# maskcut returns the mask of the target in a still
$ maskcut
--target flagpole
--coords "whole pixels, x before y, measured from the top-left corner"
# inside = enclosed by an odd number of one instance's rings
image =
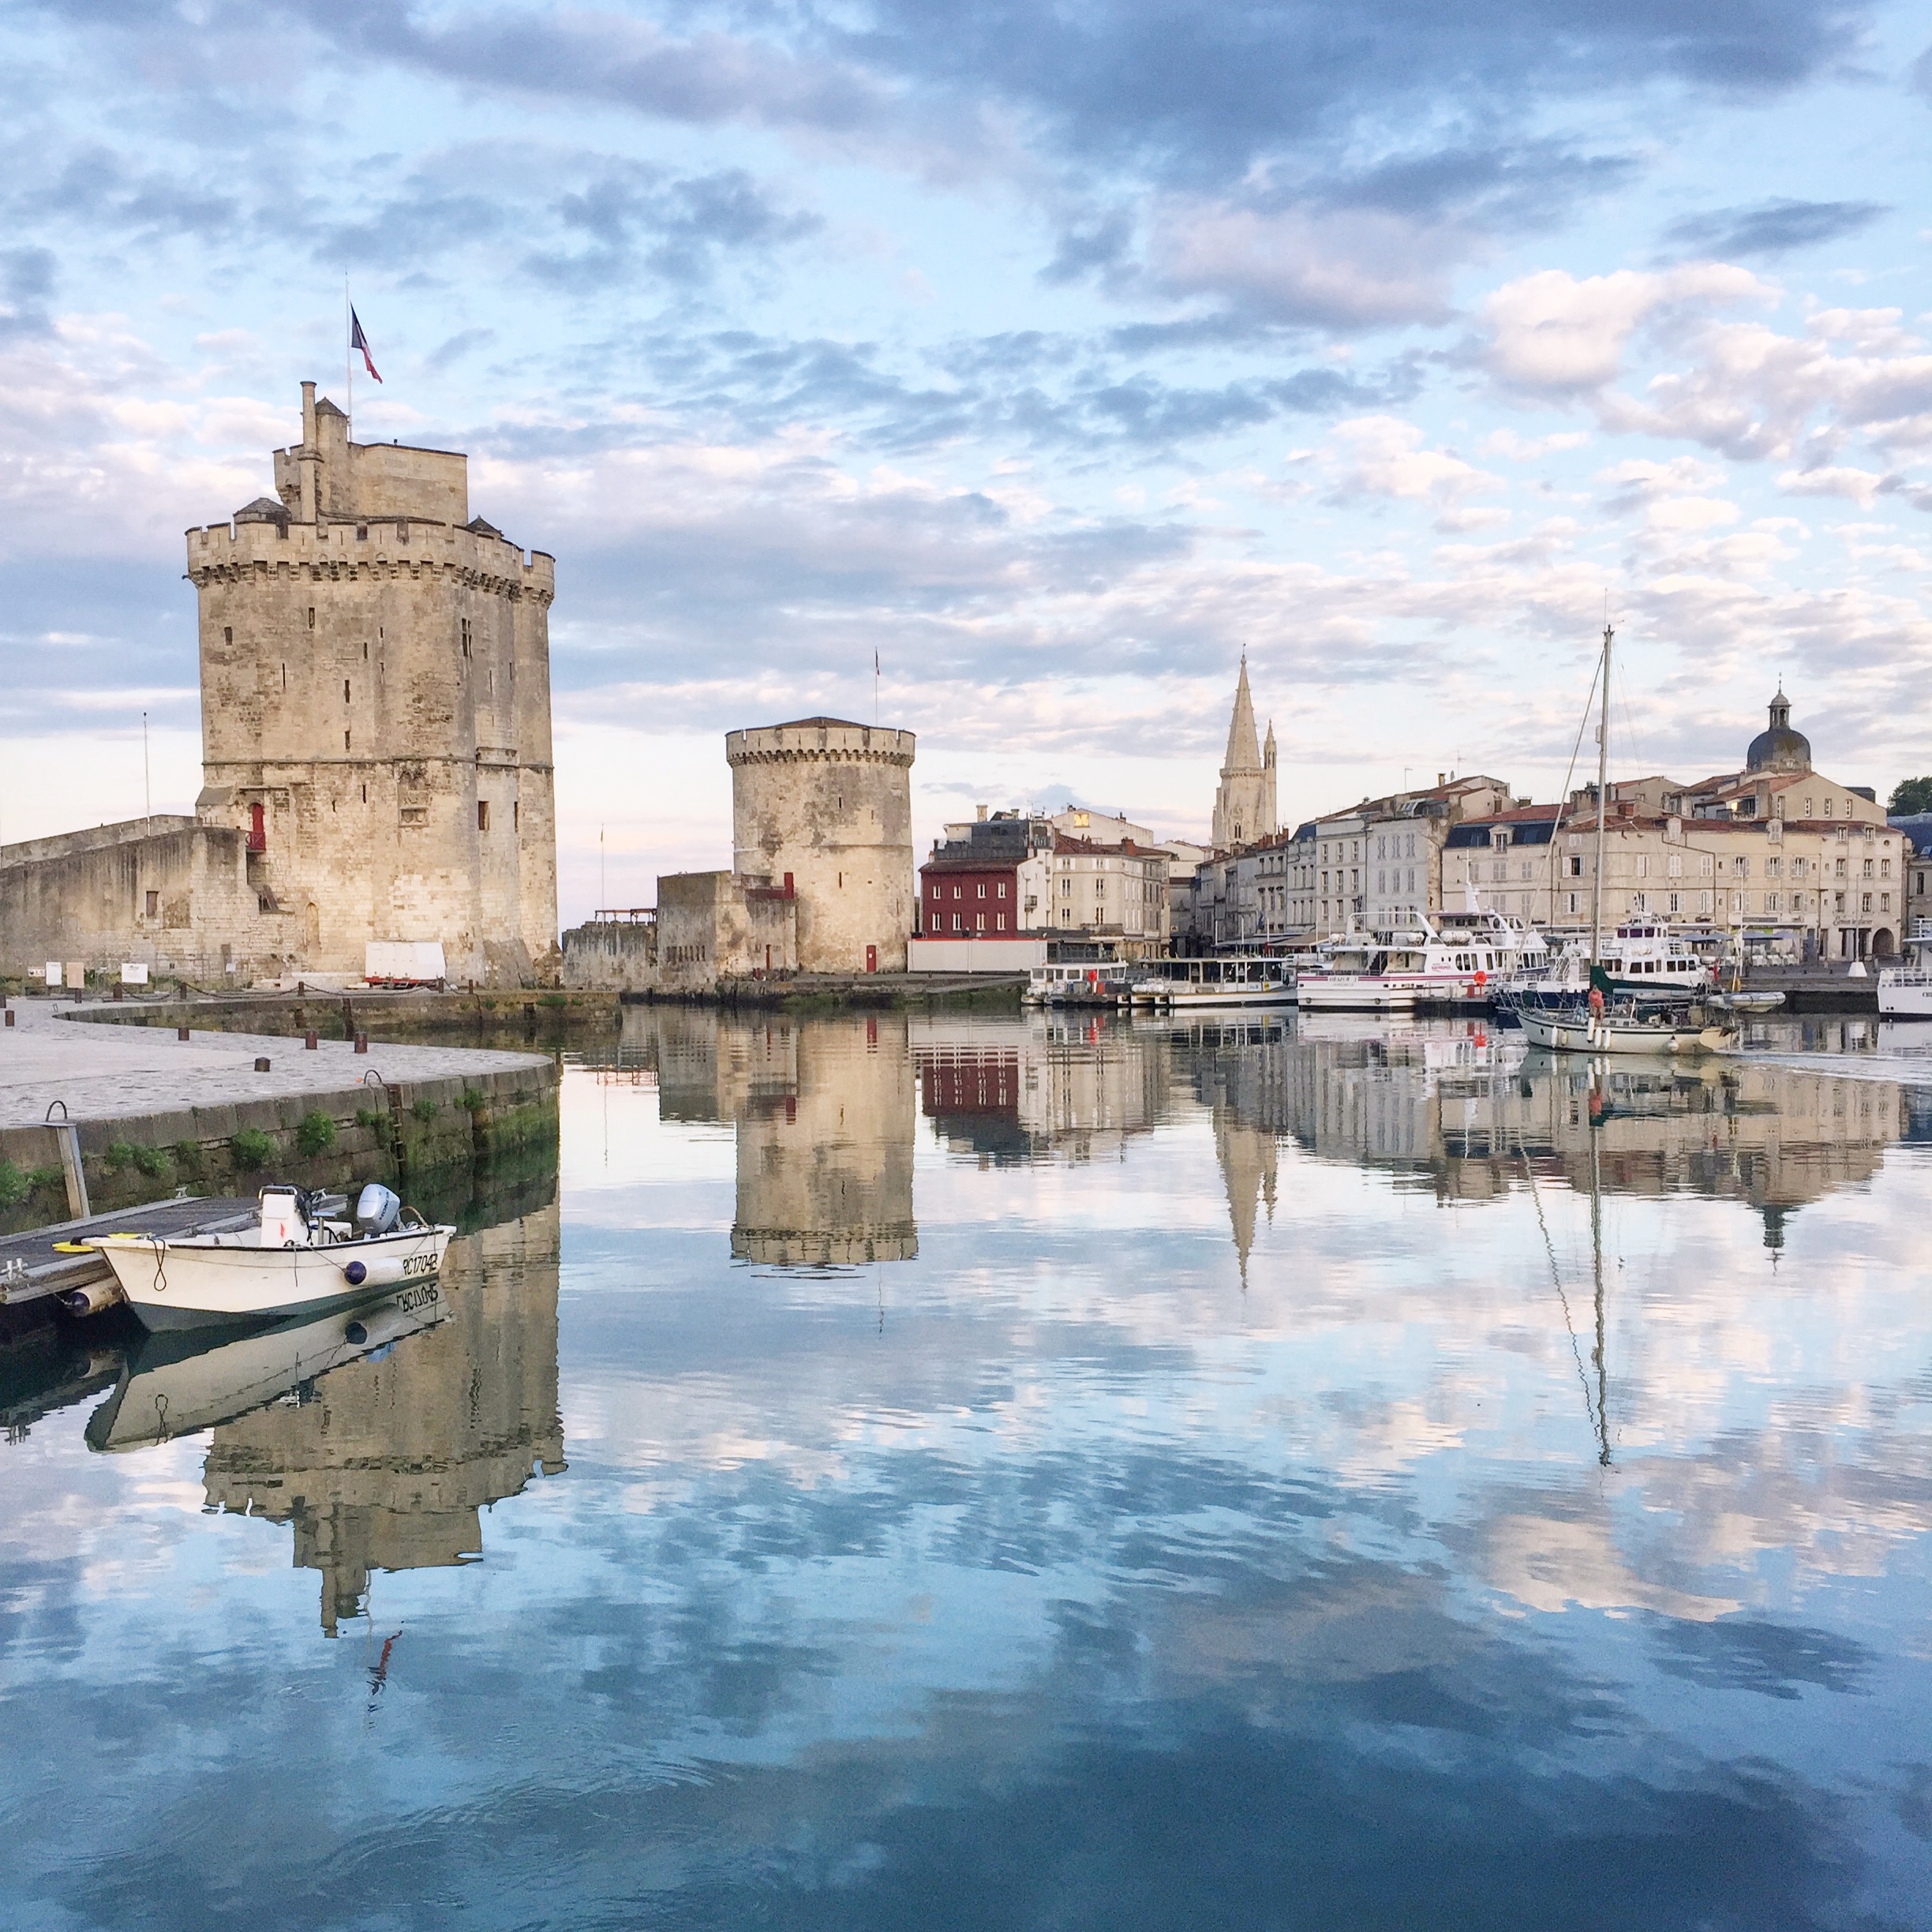
[[[345,354],[346,440],[353,439],[353,346],[350,343],[352,308],[348,275],[344,271],[345,309],[344,323],[346,351]]]

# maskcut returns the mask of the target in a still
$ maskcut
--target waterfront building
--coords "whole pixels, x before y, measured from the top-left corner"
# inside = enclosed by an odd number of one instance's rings
[[[1514,806],[1507,784],[1492,777],[1441,777],[1435,787],[1387,795],[1315,821],[1308,839],[1300,843],[1282,893],[1290,930],[1327,934],[1344,930],[1352,923],[1377,928],[1440,914],[1444,908],[1443,853],[1451,830],[1466,819],[1488,816]]]
[[[1107,942],[1115,957],[1135,959],[1166,953],[1170,929],[1167,854],[1159,848],[1144,848],[1129,839],[1117,844],[1057,834],[1050,849],[1031,853],[1019,870],[1021,904],[1032,903],[1031,929],[1058,938]]]
[[[204,781],[193,816],[149,818],[0,849],[0,968],[16,972],[54,957],[117,968],[122,961],[228,984],[292,974],[361,975],[370,941],[440,941],[451,976],[511,985],[553,975],[557,965],[556,857],[548,630],[555,565],[542,552],[525,552],[469,507],[466,456],[456,451],[352,442],[346,415],[304,383],[301,441],[273,453],[275,495],[256,497],[227,522],[186,533],[186,573],[197,594]]]
[[[1833,781],[1811,767],[1809,742],[1789,725],[1789,704],[1780,691],[1770,704],[1769,728],[1750,743],[1743,768],[1689,784],[1657,778],[1612,784],[1604,825],[1604,915],[1607,923],[1647,919],[1735,932],[1747,945],[1798,957],[1846,960],[1895,953],[1908,914],[1906,834],[1889,823],[1869,789]],[[1593,787],[1574,794],[1559,822],[1548,807],[1466,823],[1448,842],[1445,887],[1452,909],[1463,900],[1547,928],[1575,930],[1589,923],[1594,887],[1596,810]]]
[[[949,824],[920,871],[919,932],[921,938],[1011,939],[1035,929],[1045,895],[1036,886],[1031,899],[1023,899],[1021,871],[1029,857],[1051,851],[1056,839],[1052,821],[1008,811],[985,816],[983,808],[975,821]]]
[[[1264,747],[1258,743],[1245,653],[1242,656],[1225,756],[1214,805],[1211,834],[1212,847],[1223,852],[1274,835],[1278,829],[1276,792],[1276,745],[1271,721]]]

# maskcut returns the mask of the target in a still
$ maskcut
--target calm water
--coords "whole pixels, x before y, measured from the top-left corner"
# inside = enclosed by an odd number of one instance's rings
[[[1267,1022],[1174,1028],[901,1018],[724,1025],[706,1013],[631,1012],[612,1064],[567,1075],[560,1179],[457,1243],[437,1301],[181,1357],[91,1340],[9,1353],[0,1468],[0,1917],[15,1927],[1870,1926],[1932,1925],[1932,1259],[1926,1241],[1932,1039],[1837,1022],[1758,1027],[1753,1058],[1684,1075],[1620,1068],[1601,1084],[1476,1025]]]

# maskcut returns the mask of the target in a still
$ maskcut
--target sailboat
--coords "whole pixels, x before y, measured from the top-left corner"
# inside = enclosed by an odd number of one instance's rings
[[[1608,805],[1608,751],[1610,677],[1614,631],[1607,622],[1604,631],[1600,671],[1599,766],[1595,805],[1595,852],[1587,999],[1551,1007],[1525,1003],[1518,1009],[1520,1026],[1529,1043],[1552,1050],[1598,1054],[1689,1054],[1717,1051],[1735,1043],[1736,1032],[1717,1025],[1687,1025],[1665,1012],[1642,1010],[1634,1002],[1624,1002],[1613,1012],[1605,1002],[1612,987],[1603,961],[1603,887]]]

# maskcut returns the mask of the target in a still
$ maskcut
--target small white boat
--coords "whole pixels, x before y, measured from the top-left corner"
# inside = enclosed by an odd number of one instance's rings
[[[260,1191],[260,1217],[256,1227],[175,1240],[135,1233],[92,1237],[84,1244],[100,1252],[138,1318],[152,1331],[304,1315],[317,1316],[438,1275],[454,1227],[425,1223],[386,1188],[373,1184],[363,1189],[353,1222],[328,1211],[345,1205],[341,1198],[277,1185]]]
[[[1736,1044],[1736,1030],[1713,1025],[1698,1027],[1677,1024],[1662,1014],[1599,1014],[1582,1008],[1559,1010],[1523,1007],[1518,1015],[1523,1035],[1530,1044],[1552,1050],[1593,1054],[1687,1055],[1722,1051]]]
[[[1297,997],[1295,968],[1279,957],[1249,955],[1211,958],[1174,958],[1146,962],[1130,988],[1133,1004],[1179,1009],[1203,1006],[1282,1005],[1294,1003]]]
[[[1785,996],[1782,991],[1739,987],[1706,995],[1704,1004],[1739,1014],[1761,1014],[1777,1010],[1784,1005]]]
[[[1022,995],[1023,1003],[1036,1005],[1118,1005],[1130,1002],[1133,979],[1139,968],[1118,962],[1054,962],[1032,968]]]

